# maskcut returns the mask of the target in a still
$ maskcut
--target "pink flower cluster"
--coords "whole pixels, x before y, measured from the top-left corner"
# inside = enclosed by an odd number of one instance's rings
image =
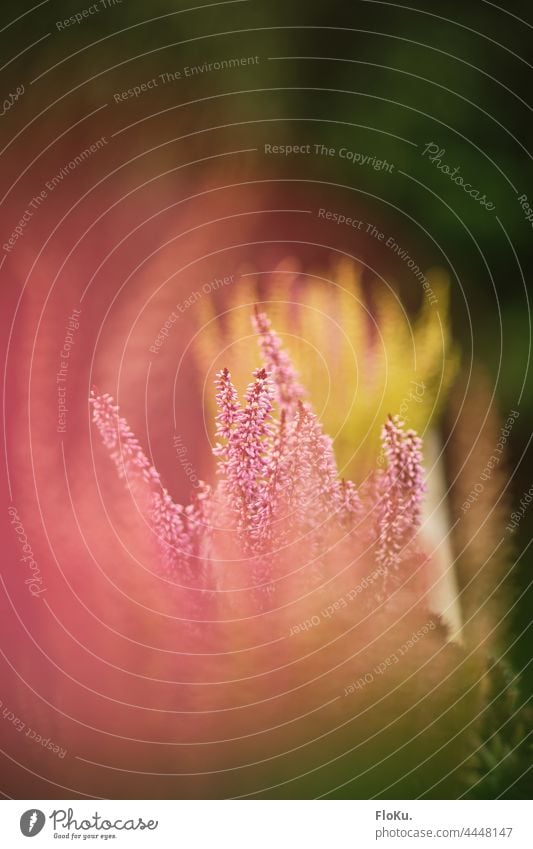
[[[339,478],[332,442],[308,403],[292,364],[264,313],[256,311],[253,323],[258,335],[264,366],[255,371],[241,404],[227,368],[217,374],[216,456],[219,482],[213,489],[203,484],[191,506],[176,505],[109,395],[91,394],[93,419],[112,458],[158,540],[166,573],[205,575],[230,547],[233,558],[252,562],[253,572],[268,583],[278,554],[292,546],[305,547],[310,560],[319,565],[323,555],[340,542],[371,554],[382,575],[392,577],[414,553],[424,489],[420,440],[412,430],[405,431],[398,417],[389,417],[382,430],[382,443],[388,467],[375,473],[359,491],[353,483]]]

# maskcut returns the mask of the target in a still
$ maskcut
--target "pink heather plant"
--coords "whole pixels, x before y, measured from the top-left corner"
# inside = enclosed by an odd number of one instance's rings
[[[153,580],[142,571],[143,593],[153,595],[153,605],[166,611],[165,618],[155,617],[150,643],[165,639],[170,627],[168,668],[156,675],[164,681],[184,682],[170,692],[162,738],[179,741],[180,749],[160,765],[161,772],[177,776],[176,795],[217,797],[259,795],[307,799],[328,792],[338,796],[408,798],[424,794],[454,797],[463,790],[462,765],[476,746],[474,723],[480,707],[480,687],[471,683],[482,680],[484,658],[467,656],[459,645],[448,640],[445,626],[429,609],[427,591],[433,574],[420,531],[424,487],[420,439],[397,418],[389,417],[380,434],[387,467],[375,470],[359,488],[339,476],[332,442],[308,402],[294,368],[265,315],[257,310],[253,320],[263,361],[240,401],[228,369],[221,369],[216,378],[217,415],[214,452],[219,480],[211,487],[202,484],[189,507],[176,505],[109,395],[91,394],[93,419],[121,477],[126,481],[134,505],[152,540],[146,556],[153,559]],[[153,772],[152,751],[143,768]],[[147,733],[140,727],[136,736],[145,739]]]
[[[375,473],[361,495],[352,482],[339,479],[331,437],[324,434],[317,416],[303,399],[305,392],[266,315],[256,310],[254,321],[265,366],[256,370],[241,405],[227,368],[217,374],[216,458],[219,483],[213,491],[203,483],[193,503],[186,507],[175,504],[110,396],[91,393],[92,415],[106,447],[158,541],[163,571],[168,575],[188,575],[196,586],[203,576],[218,573],[217,586],[225,582],[220,574],[222,560],[252,560],[251,572],[270,593],[279,553],[296,546],[300,554],[303,545],[313,566],[314,580],[327,578],[320,566],[324,555],[349,543],[353,550],[372,552],[380,574],[388,579],[400,575],[402,564],[412,558],[421,516],[420,507],[424,491],[420,440],[412,430],[405,431],[398,417],[389,417],[382,430],[382,443],[388,467]]]

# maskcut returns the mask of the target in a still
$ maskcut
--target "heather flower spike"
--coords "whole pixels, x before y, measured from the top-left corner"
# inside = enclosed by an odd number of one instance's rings
[[[217,374],[217,390],[216,399],[219,412],[216,417],[216,437],[226,442],[216,444],[213,454],[219,457],[219,472],[223,468],[228,459],[229,441],[233,433],[239,418],[240,408],[237,396],[237,392],[231,380],[231,375],[226,367]]]
[[[283,350],[281,341],[276,333],[272,329],[267,315],[259,310],[256,305],[253,321],[254,328],[259,335],[259,342],[262,355],[265,366],[270,373],[276,389],[276,396],[281,408],[287,410],[291,413],[295,411],[298,401],[305,396],[305,392],[299,381],[295,370],[288,356]]]
[[[126,420],[119,416],[119,408],[114,404],[113,399],[109,394],[99,395],[93,390],[90,395],[90,401],[93,413],[93,420],[99,431],[103,442],[117,468],[119,477],[129,480],[136,480],[141,479],[147,483],[152,483],[157,486],[160,482],[159,475],[144,453],[137,439],[132,432]]]
[[[347,517],[348,522],[352,521],[361,515],[363,508],[362,502],[354,482],[342,479],[340,483],[340,493],[341,511]]]
[[[237,517],[239,531],[247,549],[254,548],[253,541],[259,538],[264,533],[263,522],[265,514],[269,477],[271,473],[268,457],[271,436],[272,386],[265,368],[254,371],[254,381],[249,384],[246,394],[246,405],[237,411],[235,418],[235,429],[231,429],[228,424],[230,413],[226,396],[224,399],[225,407],[222,413],[222,427],[228,431],[226,448],[222,456],[226,458],[222,472],[225,476],[225,492]],[[229,397],[233,397],[230,390]]]
[[[203,483],[193,503],[187,507],[176,505],[109,395],[91,395],[94,422],[121,476],[143,493],[144,514],[161,544],[164,570],[173,573],[192,573],[200,583],[229,547],[235,558],[249,564],[250,574],[272,580],[282,550],[293,550],[299,558],[304,551],[313,563],[326,562],[329,551],[346,544],[351,558],[355,549],[373,550],[380,575],[388,575],[412,554],[412,543],[419,528],[424,487],[421,460],[421,441],[412,430],[405,431],[399,417],[389,417],[382,430],[382,440],[388,468],[376,474],[375,485],[360,493],[353,482],[339,478],[332,441],[324,432],[310,405],[301,400],[303,392],[290,361],[264,313],[255,312],[254,324],[260,336],[265,367],[256,369],[241,404],[227,368],[222,369],[216,376],[216,442],[213,453],[217,460],[218,484],[213,490]]]
[[[179,564],[186,565],[195,547],[196,510],[192,507],[186,510],[180,505],[176,505],[163,485],[159,474],[147,458],[125,419],[120,417],[118,408],[109,394],[98,395],[93,391],[90,396],[90,403],[92,407],[93,421],[99,430],[103,443],[116,466],[119,477],[126,480],[140,510],[144,512],[151,527],[158,540],[162,553],[162,565],[165,572],[172,572]]]
[[[318,526],[328,516],[337,512],[340,507],[340,483],[331,441],[323,432],[317,417],[308,405],[299,401],[294,428],[294,464],[293,479],[290,483],[291,497],[302,528],[313,524]]]
[[[378,532],[377,559],[379,565],[389,570],[397,568],[402,558],[402,553],[413,540],[420,526],[421,506],[425,489],[422,466],[421,441],[413,430],[403,431],[403,424],[398,416],[390,415],[382,430],[382,443],[387,462],[387,469],[378,479],[377,495],[378,501],[376,508]]]

